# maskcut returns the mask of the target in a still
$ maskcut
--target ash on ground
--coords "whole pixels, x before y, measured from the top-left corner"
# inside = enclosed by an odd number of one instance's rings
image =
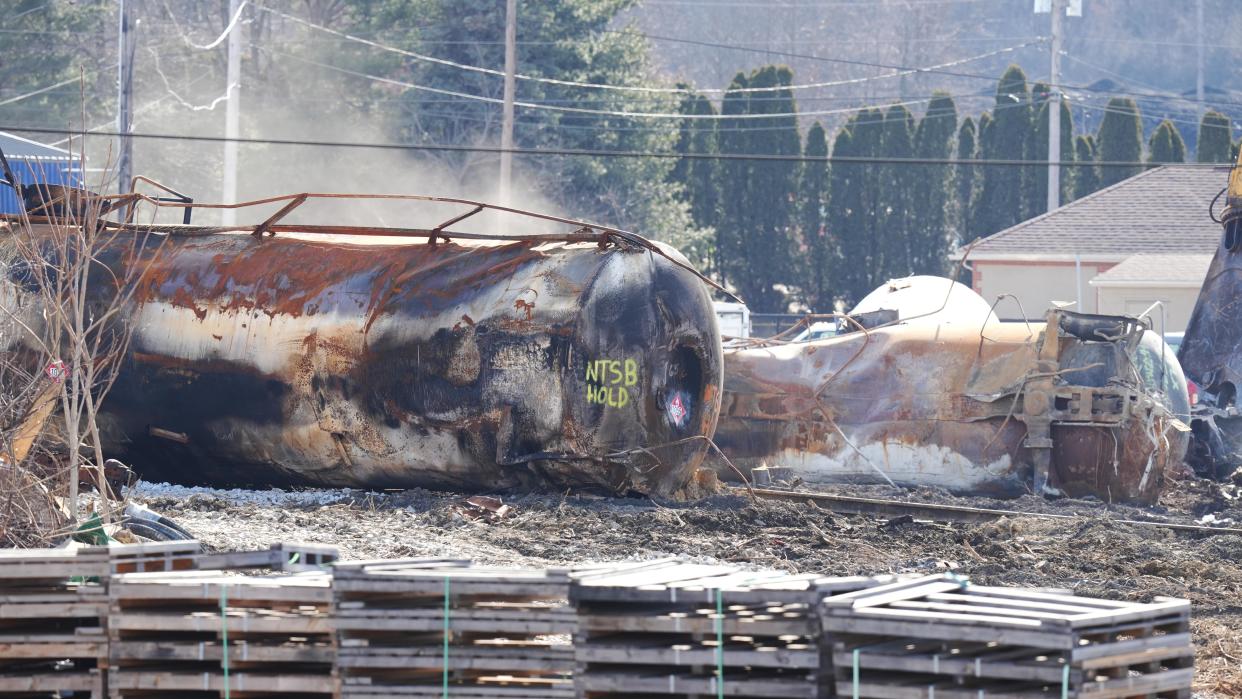
[[[502,519],[479,519],[461,504],[466,495],[413,490],[386,493],[351,490],[256,491],[197,488],[141,483],[132,497],[183,525],[210,549],[261,549],[279,540],[336,544],[345,558],[459,557],[490,565],[559,566],[674,556],[829,575],[957,571],[977,582],[1065,589],[1080,594],[1145,602],[1160,594],[1191,599],[1197,651],[1195,694],[1206,699],[1242,696],[1242,566],[1242,535],[1183,533],[1116,521],[1127,519],[1242,526],[1242,502],[1237,485],[1186,479],[1171,482],[1160,507],[1145,509],[1081,500],[1048,500],[1033,496],[1010,501],[957,497],[930,489],[904,491],[856,486],[822,489],[826,492],[1014,510],[1014,516],[977,524],[951,524],[840,515],[807,502],[751,500],[744,495],[717,496],[689,503],[576,495],[503,494],[511,510]],[[1039,518],[1024,513],[1075,514],[1072,520]]]

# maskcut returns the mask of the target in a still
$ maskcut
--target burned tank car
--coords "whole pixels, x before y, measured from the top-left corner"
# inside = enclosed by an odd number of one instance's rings
[[[1237,306],[1242,296],[1242,154],[1229,177],[1225,211],[1221,217],[1222,233],[1178,350],[1178,358],[1186,375],[1197,387],[1199,394],[1192,421],[1193,439],[1187,461],[1202,475],[1223,479],[1229,477],[1242,463],[1242,417],[1239,413],[1238,391],[1242,386],[1242,323],[1238,322]]]
[[[619,241],[608,244],[518,242],[469,246],[452,242],[391,245],[349,244],[286,237],[265,239],[240,234],[170,236],[162,248],[133,260],[124,245],[113,246],[103,255],[108,266],[148,264],[131,302],[132,342],[102,418],[108,452],[130,461],[145,478],[196,484],[439,487],[473,490],[531,485],[545,479],[561,485],[668,493],[684,485],[702,461],[719,412],[722,349],[707,289],[670,248],[658,252]]]
[[[725,352],[725,396],[716,441],[740,471],[770,476],[773,471],[814,484],[858,483],[941,488],[955,493],[1016,497],[1032,492],[1095,497],[1111,502],[1152,503],[1159,499],[1165,468],[1180,461],[1187,446],[1183,423],[1190,409],[1183,376],[1161,338],[1133,319],[1049,309],[1044,322],[1002,322],[975,292],[947,279],[919,277],[890,281],[850,316],[867,323],[866,315],[889,310],[890,318],[864,331],[848,323],[837,336],[803,342],[775,343]]]

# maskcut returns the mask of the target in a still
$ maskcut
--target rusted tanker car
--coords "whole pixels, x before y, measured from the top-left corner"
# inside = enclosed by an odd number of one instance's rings
[[[1155,502],[1166,466],[1179,461],[1185,451],[1188,404],[1184,377],[1161,339],[1134,319],[1050,310],[1045,323],[999,322],[984,301],[971,290],[943,279],[928,287],[924,277],[922,285],[904,280],[889,284],[894,292],[909,286],[904,296],[930,303],[935,312],[902,313],[901,304],[880,300],[855,316],[858,325],[831,339],[726,350],[725,395],[716,442],[742,470],[764,466],[783,467],[808,483],[891,483],[902,486],[934,486],[957,492],[1009,496],[1038,492],[1096,496],[1109,501]]]
[[[101,420],[108,453],[130,461],[145,478],[200,484],[315,484],[343,486],[491,489],[537,482],[667,494],[686,484],[700,464],[717,421],[721,379],[721,345],[705,281],[673,250],[630,233],[540,215],[550,227],[572,226],[572,232],[531,236],[457,233],[449,227],[488,206],[455,199],[465,214],[432,228],[364,229],[278,223],[306,194],[260,225],[227,229],[185,225],[138,226],[109,222],[109,230],[155,231],[164,241],[135,251],[131,236],[119,236],[101,251],[90,288],[105,291],[113,279],[132,279],[136,287],[122,317],[134,334]],[[368,245],[322,240],[322,233],[372,234]],[[407,236],[391,243],[376,242],[377,236]],[[12,296],[21,290],[4,274]]]

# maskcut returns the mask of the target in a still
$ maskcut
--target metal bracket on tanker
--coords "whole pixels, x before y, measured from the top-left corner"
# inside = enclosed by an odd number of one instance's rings
[[[1023,444],[1031,453],[1034,491],[1055,496],[1063,493],[1055,484],[1089,480],[1101,466],[1109,467],[1119,476],[1124,468],[1134,474],[1121,487],[1136,494],[1150,490],[1157,455],[1163,463],[1172,455],[1165,449],[1164,426],[1179,434],[1187,429],[1170,408],[1177,401],[1159,400],[1167,385],[1178,385],[1166,375],[1167,367],[1150,364],[1147,387],[1140,373],[1156,354],[1150,347],[1140,354],[1147,329],[1139,320],[1126,317],[1074,313],[1055,308],[1048,311],[1033,373],[1028,374],[1013,418],[1025,424],[1028,432]],[[1125,457],[1130,454],[1149,453],[1142,463]],[[1100,429],[1109,431],[1115,448],[1109,456],[1108,440]]]

